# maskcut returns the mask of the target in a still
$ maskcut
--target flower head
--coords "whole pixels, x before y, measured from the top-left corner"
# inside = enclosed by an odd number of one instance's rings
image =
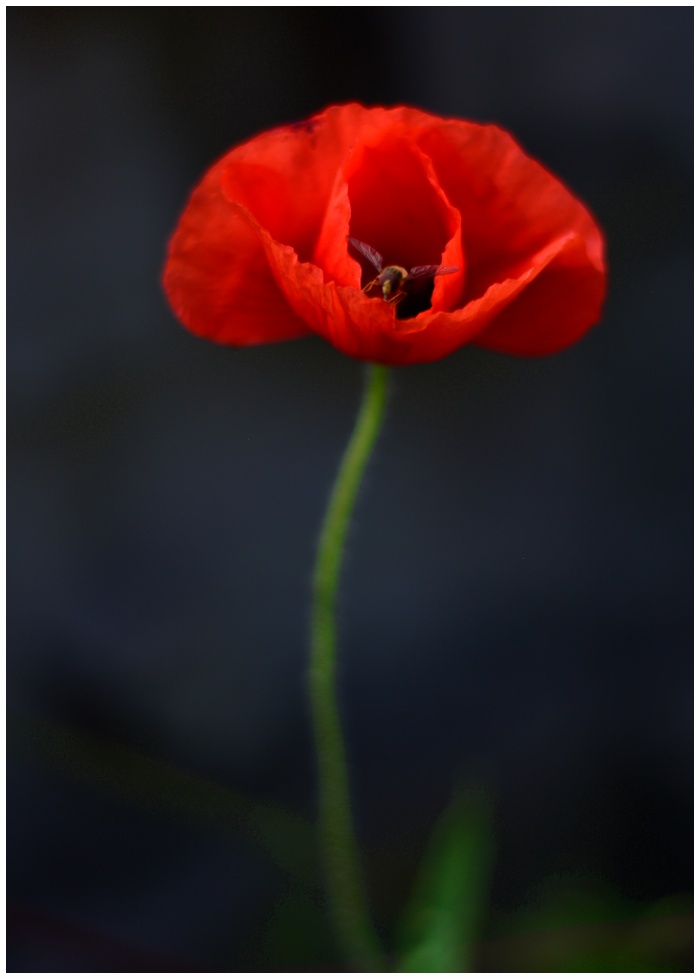
[[[557,179],[525,154],[508,134],[494,126],[439,118],[411,108],[367,108],[352,104],[331,108],[305,122],[269,131],[230,151],[212,167],[192,195],[170,243],[163,283],[173,310],[185,326],[197,334],[225,344],[248,345],[318,334],[349,356],[390,365],[436,361],[468,343],[512,354],[529,355],[552,353],[572,343],[597,321],[606,287],[603,238],[590,214]]]

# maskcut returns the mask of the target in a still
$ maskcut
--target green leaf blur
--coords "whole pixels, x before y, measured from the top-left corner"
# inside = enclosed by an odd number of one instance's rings
[[[400,933],[401,952],[396,972],[458,972],[469,971],[487,906],[493,854],[492,836],[487,804],[482,797],[463,796],[457,798],[442,817],[427,850]]]

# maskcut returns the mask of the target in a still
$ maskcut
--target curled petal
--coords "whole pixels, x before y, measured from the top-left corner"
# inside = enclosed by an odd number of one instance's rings
[[[163,281],[165,290],[174,311],[183,324],[194,333],[224,344],[249,345],[295,338],[308,334],[309,328],[295,313],[276,283],[258,236],[236,207],[227,200],[221,190],[221,164],[210,172],[194,193],[171,241]]]
[[[605,293],[605,277],[601,266],[591,258],[588,241],[580,236],[572,236],[541,272],[515,300],[501,311],[474,340],[479,346],[496,351],[519,355],[542,355],[552,353],[577,341],[599,317]]]

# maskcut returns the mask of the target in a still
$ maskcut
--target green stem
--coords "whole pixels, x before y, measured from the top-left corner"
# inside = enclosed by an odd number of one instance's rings
[[[323,524],[314,575],[313,588],[310,687],[318,761],[319,797],[319,830],[331,915],[340,947],[357,971],[383,972],[382,954],[371,920],[361,874],[358,848],[353,831],[347,768],[336,693],[336,604],[339,576],[347,530],[360,482],[382,423],[387,397],[388,368],[373,363],[369,368],[365,392],[354,429],[341,463]]]

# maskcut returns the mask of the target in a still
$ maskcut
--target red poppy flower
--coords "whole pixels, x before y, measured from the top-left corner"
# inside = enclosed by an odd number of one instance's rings
[[[602,235],[586,209],[546,169],[527,157],[508,134],[493,126],[439,118],[411,108],[367,108],[353,104],[329,109],[306,122],[267,132],[231,151],[213,166],[193,193],[171,241],[164,276],[165,289],[175,313],[192,332],[224,344],[247,345],[318,334],[351,357],[389,364],[406,364],[438,360],[466,343],[517,355],[546,354],[570,345],[597,321],[606,285]],[[378,273],[366,256],[373,254],[407,272],[420,266],[445,266],[438,276],[398,276],[401,297],[392,283],[386,294],[372,284]],[[364,255],[348,238],[365,243]]]

